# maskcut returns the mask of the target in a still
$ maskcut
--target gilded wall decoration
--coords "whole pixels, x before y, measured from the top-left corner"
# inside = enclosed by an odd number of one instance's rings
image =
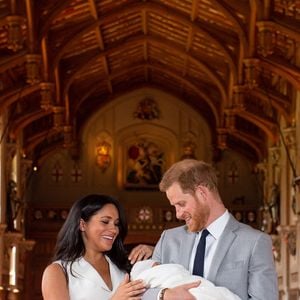
[[[296,231],[294,230],[291,231],[286,234],[286,241],[290,255],[295,256],[296,254]]]
[[[150,207],[146,206],[148,207],[142,207],[138,210],[136,220],[137,223],[152,223],[153,221],[153,211]]]
[[[275,261],[280,262],[281,258],[281,240],[279,235],[272,235],[272,242],[273,246],[272,248],[274,259]]]
[[[195,151],[196,151],[197,146],[193,141],[189,140],[188,140],[184,142],[182,148],[182,153],[181,160],[186,159],[196,159]]]
[[[126,150],[125,175],[125,187],[128,188],[146,189],[153,188],[157,189],[163,173],[165,166],[165,153],[157,143],[144,139],[143,139],[129,145]]]
[[[139,102],[137,107],[133,115],[134,117],[142,120],[150,120],[159,119],[160,115],[160,111],[156,102],[156,101],[150,98],[145,98]]]

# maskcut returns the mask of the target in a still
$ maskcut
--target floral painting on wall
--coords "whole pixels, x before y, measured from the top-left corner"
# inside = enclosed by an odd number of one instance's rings
[[[163,173],[165,166],[165,155],[163,150],[154,142],[143,139],[129,145],[126,150],[125,177],[125,188],[131,189],[157,189]]]

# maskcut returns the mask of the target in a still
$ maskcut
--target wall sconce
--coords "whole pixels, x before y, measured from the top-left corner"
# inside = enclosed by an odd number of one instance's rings
[[[96,145],[96,162],[98,166],[102,172],[105,172],[110,165],[111,163],[111,156],[109,152],[110,152],[111,146],[108,142],[104,141],[103,141]]]

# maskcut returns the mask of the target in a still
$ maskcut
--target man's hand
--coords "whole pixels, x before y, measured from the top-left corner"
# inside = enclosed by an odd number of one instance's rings
[[[197,287],[200,285],[201,281],[197,281],[192,283],[180,285],[174,288],[166,289],[163,299],[166,300],[196,300],[196,299],[189,291],[189,289]]]
[[[128,258],[129,258],[131,264],[133,264],[138,261],[143,260],[145,260],[151,257],[153,253],[154,247],[149,245],[141,244],[132,249],[130,253]]]

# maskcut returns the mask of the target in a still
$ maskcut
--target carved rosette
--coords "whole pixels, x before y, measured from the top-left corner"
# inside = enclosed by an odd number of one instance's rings
[[[142,206],[144,207],[139,208],[137,212],[136,221],[136,223],[148,223],[152,224],[153,222],[153,212],[152,208],[151,208],[147,206]]]

